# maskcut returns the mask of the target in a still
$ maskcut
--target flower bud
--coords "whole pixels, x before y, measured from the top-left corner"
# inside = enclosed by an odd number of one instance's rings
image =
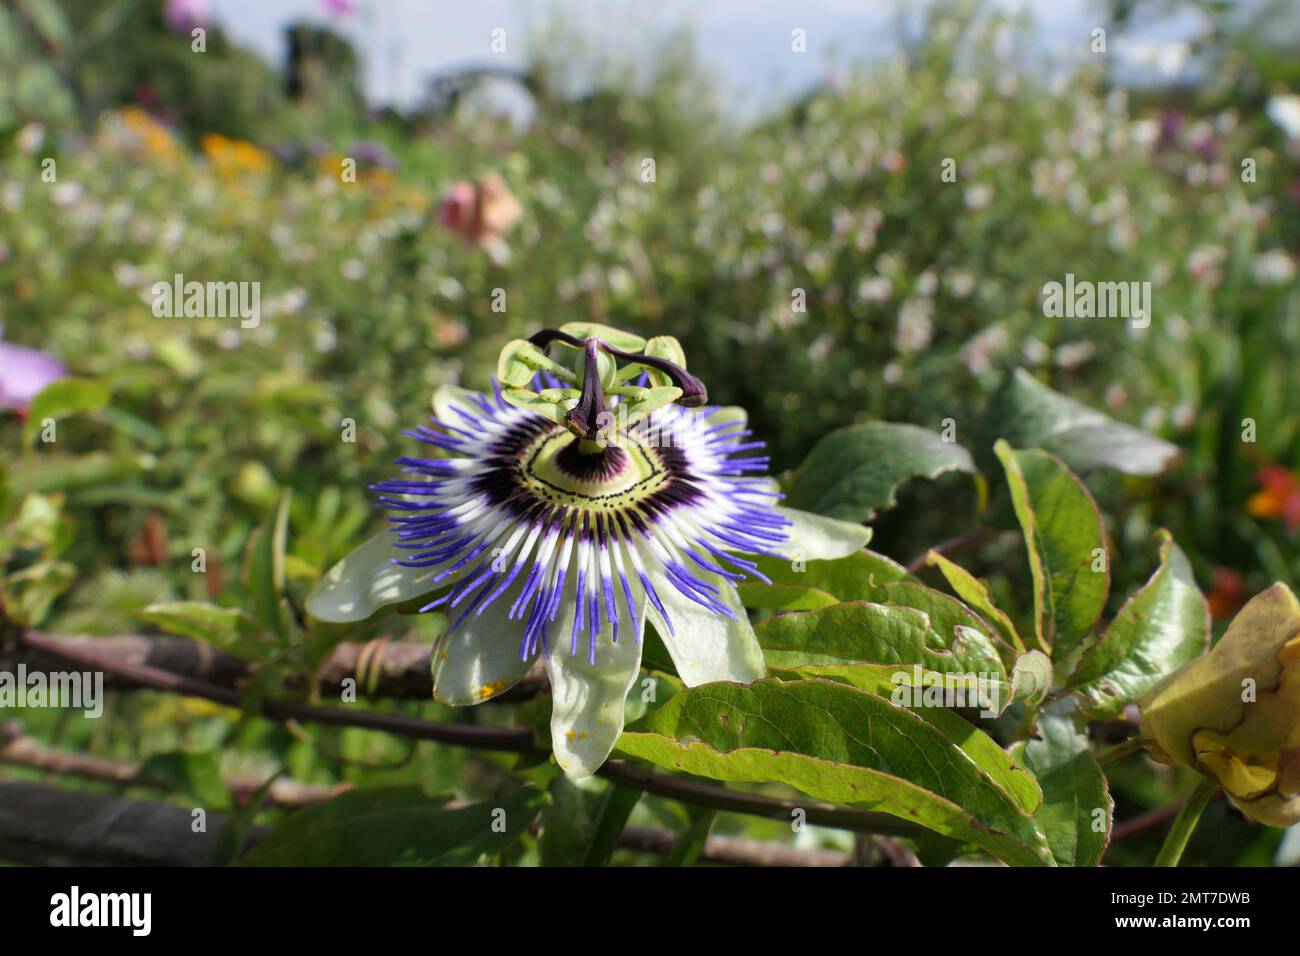
[[[1241,811],[1260,822],[1283,828],[1300,822],[1300,602],[1287,586],[1279,582],[1247,603],[1234,619],[1218,644],[1208,653],[1184,665],[1151,688],[1141,701],[1141,731],[1151,755],[1161,762],[1186,765],[1216,780]]]

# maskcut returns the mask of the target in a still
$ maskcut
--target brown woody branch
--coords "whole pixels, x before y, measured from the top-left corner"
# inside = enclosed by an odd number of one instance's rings
[[[180,637],[129,635],[107,637],[89,636],[60,636],[36,633],[51,650],[65,649],[83,659],[94,657],[131,665],[141,665],[226,688],[238,688],[252,675],[253,669],[247,662],[207,645]],[[369,696],[408,699],[428,699],[432,693],[429,645],[380,640],[367,643],[343,643],[333,648],[318,672],[317,690],[321,696],[339,698],[346,679],[355,679]],[[39,650],[28,657],[29,666],[41,667],[50,664],[50,650]],[[133,682],[108,674],[118,686],[133,686]]]
[[[69,775],[126,786],[166,790],[166,783],[142,774],[140,764],[48,748],[19,733],[13,721],[0,726],[0,762],[56,774]],[[803,849],[751,839],[715,835],[709,837],[701,855],[704,860],[717,863],[752,866],[834,867],[849,865],[850,855],[838,851],[821,849]],[[331,787],[317,786],[282,777],[273,780],[265,798],[266,804],[287,808],[295,808],[319,803],[350,788],[348,784]],[[649,827],[627,827],[619,837],[618,846],[631,850],[666,855],[676,847],[678,837],[669,830]],[[256,780],[231,779],[225,782],[237,804],[244,804],[262,784]],[[53,803],[61,814],[69,805],[63,791],[57,791],[61,798]],[[17,833],[0,833],[0,845],[20,839]],[[246,845],[252,846],[261,836],[260,829]],[[188,862],[183,858],[175,861],[178,865]],[[58,832],[58,827],[41,828]]]
[[[598,771],[606,779],[680,801],[721,810],[792,821],[796,810],[804,812],[807,823],[861,832],[901,835],[915,834],[918,828],[890,815],[775,798],[759,794],[737,791],[682,777],[670,776],[612,760]],[[322,707],[294,701],[265,699],[255,703],[263,717],[275,720],[288,720],[376,730],[416,739],[470,748],[539,755],[532,730],[443,723],[352,707]],[[135,660],[118,660],[104,638],[70,639],[29,631],[18,636],[20,647],[83,667],[92,667],[114,677],[119,683],[205,699],[237,708],[245,704],[238,690],[168,671],[140,660],[137,650]]]
[[[32,738],[22,735],[14,721],[0,725],[0,763],[53,773],[70,775],[128,786],[160,790],[168,789],[168,782],[142,773],[142,764],[47,748]],[[326,787],[280,777],[271,782],[264,799],[267,805],[285,808],[296,808],[321,802],[349,789],[350,784]],[[251,778],[232,778],[225,782],[236,804],[246,803],[265,781]]]
[[[30,865],[198,866],[205,862],[215,839],[226,823],[225,816],[208,814],[204,831],[194,832],[192,811],[182,807],[64,789],[43,784],[20,781],[0,781],[0,859]],[[260,838],[266,830],[255,827],[249,840]]]

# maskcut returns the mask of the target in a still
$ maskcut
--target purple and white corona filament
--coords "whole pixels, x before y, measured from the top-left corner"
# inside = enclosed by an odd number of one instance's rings
[[[520,622],[519,657],[527,661],[540,650],[585,653],[594,666],[600,633],[608,621],[611,643],[623,638],[641,641],[642,594],[672,637],[678,627],[659,593],[666,581],[678,594],[712,613],[735,619],[744,611],[724,593],[717,579],[733,584],[758,574],[755,563],[734,553],[774,554],[787,541],[789,522],[773,509],[778,495],[767,481],[751,475],[766,470],[767,460],[741,420],[707,423],[713,408],[696,412],[671,404],[654,412],[653,427],[629,431],[620,442],[586,454],[574,434],[538,414],[508,405],[498,392],[452,407],[455,421],[435,421],[407,434],[453,457],[398,459],[411,476],[375,486],[392,517],[397,563],[410,568],[436,568],[431,582],[449,584],[449,590],[420,609],[444,609],[454,629],[503,600],[510,600],[508,619]],[[567,633],[555,633],[555,623],[571,577],[577,606]]]
[[[675,339],[644,339],[601,326],[574,324],[507,345],[498,371],[502,384],[486,395],[444,385],[435,396],[432,421],[407,433],[431,449],[429,456],[398,458],[405,474],[373,486],[391,524],[329,571],[307,599],[307,611],[318,620],[361,621],[383,606],[396,604],[446,615],[447,626],[433,649],[434,695],[452,705],[477,704],[503,693],[542,660],[552,689],[552,747],[562,770],[574,777],[590,774],[607,758],[623,726],[624,701],[639,673],[644,627],[651,622],[687,686],[714,681],[752,682],[764,676],[763,655],[735,586],[748,578],[764,580],[754,555],[810,560],[841,557],[865,545],[868,529],[779,506],[780,494],[766,477],[767,459],[739,409],[704,406],[705,387],[686,372]],[[569,366],[550,358],[548,348],[568,348]]]

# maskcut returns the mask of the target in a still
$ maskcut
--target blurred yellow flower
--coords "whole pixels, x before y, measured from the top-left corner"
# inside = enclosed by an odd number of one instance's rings
[[[1151,688],[1141,701],[1141,731],[1152,757],[1162,762],[1188,766],[1214,779],[1245,814],[1261,822],[1282,828],[1300,823],[1300,603],[1286,585],[1279,583],[1252,599],[1233,620],[1221,641],[1208,653],[1184,665]]]
[[[245,174],[260,174],[266,172],[272,165],[271,157],[253,144],[243,140],[231,139],[216,133],[206,133],[201,139],[200,144],[202,151],[220,175],[229,178],[235,178]]]
[[[128,145],[134,152],[147,158],[170,163],[178,161],[184,155],[170,129],[138,106],[127,106],[116,112],[114,119],[124,133]]]
[[[390,169],[371,163],[358,166],[354,158],[344,156],[338,153],[331,152],[320,155],[316,161],[316,167],[319,174],[336,182],[351,183],[361,186],[381,200],[388,198],[390,193],[398,182],[396,175]],[[376,218],[385,214],[390,204],[385,201],[371,207],[370,216]],[[351,164],[351,179],[344,177],[349,168],[348,163]]]
[[[363,185],[376,192],[387,192],[397,180],[393,172],[380,166],[362,170],[358,174],[358,181]]]
[[[344,158],[341,154],[330,152],[321,154],[316,160],[317,171],[322,175],[334,179],[340,179],[343,168]]]

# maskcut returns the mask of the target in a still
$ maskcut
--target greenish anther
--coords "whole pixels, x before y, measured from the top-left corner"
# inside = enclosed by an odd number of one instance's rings
[[[569,429],[581,442],[580,448],[589,452],[603,447],[603,439],[616,428],[627,426],[672,402],[692,408],[707,404],[707,390],[702,381],[686,370],[684,350],[673,336],[657,336],[647,340],[632,333],[595,323],[578,322],[541,330],[529,338],[513,340],[501,351],[497,372],[506,402],[532,410]],[[536,390],[531,387],[538,372],[546,372],[559,380],[559,387]],[[649,377],[649,386],[630,384],[644,373]],[[553,346],[561,350],[552,358]]]

